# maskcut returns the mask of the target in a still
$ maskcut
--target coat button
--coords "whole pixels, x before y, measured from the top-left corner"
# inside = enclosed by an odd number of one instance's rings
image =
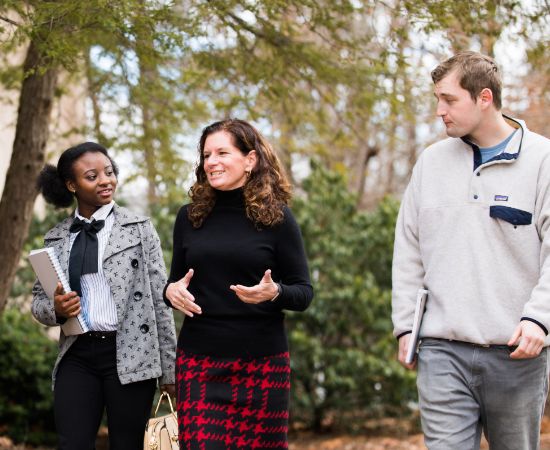
[[[133,296],[135,301],[140,301],[142,298],[142,293],[140,291],[136,291]]]
[[[146,334],[149,330],[149,326],[146,324],[142,324],[140,327],[140,331],[144,334]]]
[[[131,264],[133,268],[137,268],[139,265],[139,263],[137,259],[133,259],[131,262]]]

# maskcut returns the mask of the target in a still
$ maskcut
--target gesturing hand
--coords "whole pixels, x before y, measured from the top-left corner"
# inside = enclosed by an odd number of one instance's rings
[[[80,313],[81,309],[80,302],[80,298],[76,292],[72,291],[65,294],[61,283],[58,283],[55,291],[54,292],[54,307],[56,315],[65,318],[75,317]]]
[[[202,312],[201,308],[195,303],[195,298],[187,289],[194,272],[193,269],[189,269],[186,275],[178,281],[168,285],[166,292],[166,296],[174,307],[175,308],[181,311],[188,316],[193,317],[194,313],[201,314]]]
[[[240,285],[231,285],[230,289],[234,291],[239,298],[241,300],[246,303],[253,304],[258,304],[265,301],[273,299],[278,292],[277,284],[271,279],[271,270],[269,269],[265,271],[264,275],[258,284],[251,287]]]

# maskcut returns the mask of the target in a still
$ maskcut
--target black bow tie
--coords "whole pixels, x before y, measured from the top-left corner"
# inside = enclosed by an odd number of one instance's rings
[[[81,290],[80,277],[84,274],[98,272],[98,243],[97,234],[105,225],[105,220],[92,220],[92,222],[87,222],[76,217],[70,228],[71,233],[80,232],[76,238],[71,249],[69,261],[69,280],[71,288],[81,296]]]
[[[70,227],[70,233],[75,233],[83,229],[88,233],[93,233],[94,235],[98,232],[103,228],[105,224],[105,220],[97,220],[93,219],[91,222],[87,222],[76,217]]]

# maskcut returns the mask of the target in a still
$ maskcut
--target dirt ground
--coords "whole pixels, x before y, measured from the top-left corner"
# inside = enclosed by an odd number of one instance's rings
[[[289,448],[291,450],[427,450],[423,443],[423,436],[420,434],[403,439],[399,439],[390,437],[373,437],[369,438],[354,436],[348,436],[328,437],[317,439],[310,438],[291,441]],[[541,446],[540,450],[550,450],[550,433],[541,435]],[[481,449],[488,449],[487,443],[483,441]]]
[[[423,443],[423,438],[422,434],[418,434],[404,437],[397,437],[381,436],[375,437],[343,435],[327,435],[317,436],[307,433],[291,434],[289,450],[427,450]],[[550,417],[544,417],[541,438],[541,450],[550,450]],[[29,447],[21,446],[14,446],[9,439],[0,436],[0,450],[31,450]],[[51,450],[53,449],[42,447],[40,448],[33,448],[32,450]],[[487,443],[483,441],[481,449],[488,449]],[[103,450],[99,445],[96,449]]]
[[[305,434],[294,436],[290,440],[289,450],[426,450],[423,440],[423,434],[418,434],[405,437],[378,437],[354,436],[328,436],[318,437]],[[550,450],[550,417],[544,416],[541,432],[541,445],[540,450]],[[483,441],[480,449],[488,449],[487,443]]]
[[[423,436],[420,434],[403,439],[399,439],[388,437],[379,437],[369,438],[354,436],[355,437],[347,436],[329,437],[318,439],[298,439],[290,443],[289,449],[292,450],[427,450],[423,443]],[[541,435],[541,450],[550,450],[550,434]],[[480,448],[484,449],[489,449],[485,441]]]
[[[309,436],[296,438],[290,442],[289,450],[427,450],[423,443],[423,436],[420,434],[402,439],[387,437],[375,437],[345,436],[328,436],[316,438]],[[0,450],[31,450],[29,447],[21,446],[14,446],[6,439],[0,436]],[[550,433],[541,435],[541,450],[550,450]],[[52,450],[52,449],[41,447],[43,448],[33,448],[32,450]],[[484,443],[481,448],[488,449],[487,445]]]

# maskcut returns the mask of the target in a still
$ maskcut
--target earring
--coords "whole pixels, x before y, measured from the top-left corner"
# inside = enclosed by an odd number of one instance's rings
[[[250,170],[246,170],[245,173],[247,179],[250,178],[251,172]]]

